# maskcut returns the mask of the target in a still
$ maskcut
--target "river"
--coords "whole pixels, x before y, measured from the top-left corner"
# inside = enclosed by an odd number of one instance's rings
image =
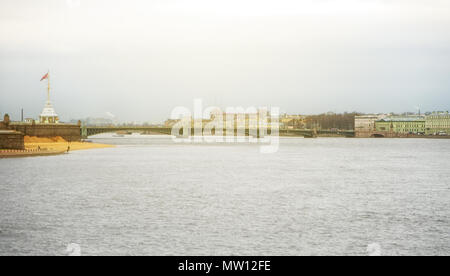
[[[82,255],[367,255],[368,245],[375,246],[380,255],[450,255],[450,140],[416,139],[370,139],[324,138],[312,139],[282,138],[278,153],[261,154],[257,144],[175,144],[169,137],[134,135],[117,139],[108,134],[91,139],[96,142],[116,144],[115,148],[80,151],[58,156],[0,160],[0,255],[65,255],[68,244],[77,244]]]

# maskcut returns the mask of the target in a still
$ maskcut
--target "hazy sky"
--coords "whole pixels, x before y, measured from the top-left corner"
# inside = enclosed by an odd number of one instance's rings
[[[114,114],[120,121],[163,121],[175,106],[192,107],[194,98],[203,98],[207,105],[230,106],[278,106],[284,112],[306,114],[332,111],[391,112],[414,111],[417,105],[424,111],[450,110],[450,1],[445,0],[168,0],[0,0],[0,114],[7,113],[19,120],[20,108],[24,107],[26,117],[37,117],[43,108],[46,95],[45,83],[38,80],[50,69],[55,109],[63,120],[88,117],[107,117],[107,113]]]

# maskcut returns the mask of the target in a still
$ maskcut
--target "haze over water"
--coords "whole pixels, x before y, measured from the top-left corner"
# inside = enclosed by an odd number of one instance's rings
[[[83,255],[133,255],[137,254],[158,255],[343,255],[351,254],[365,255],[369,244],[378,243],[384,255],[448,255],[450,251],[450,171],[447,164],[450,159],[450,140],[412,139],[361,139],[327,138],[311,139],[283,138],[278,152],[274,154],[259,154],[259,144],[174,144],[170,138],[133,135],[125,138],[112,138],[108,134],[92,140],[97,142],[118,144],[116,148],[74,152],[59,156],[0,160],[0,255],[17,254],[63,255],[69,243],[79,243]]]

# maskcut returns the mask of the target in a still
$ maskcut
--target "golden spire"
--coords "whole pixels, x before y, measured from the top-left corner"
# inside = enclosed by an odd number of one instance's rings
[[[48,83],[47,96],[47,100],[50,101],[50,76],[48,71],[47,75],[48,73],[47,79]]]

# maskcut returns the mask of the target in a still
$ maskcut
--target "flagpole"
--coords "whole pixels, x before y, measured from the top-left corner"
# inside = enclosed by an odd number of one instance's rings
[[[47,96],[47,100],[50,101],[50,76],[48,71],[48,75],[47,77],[48,83]]]

